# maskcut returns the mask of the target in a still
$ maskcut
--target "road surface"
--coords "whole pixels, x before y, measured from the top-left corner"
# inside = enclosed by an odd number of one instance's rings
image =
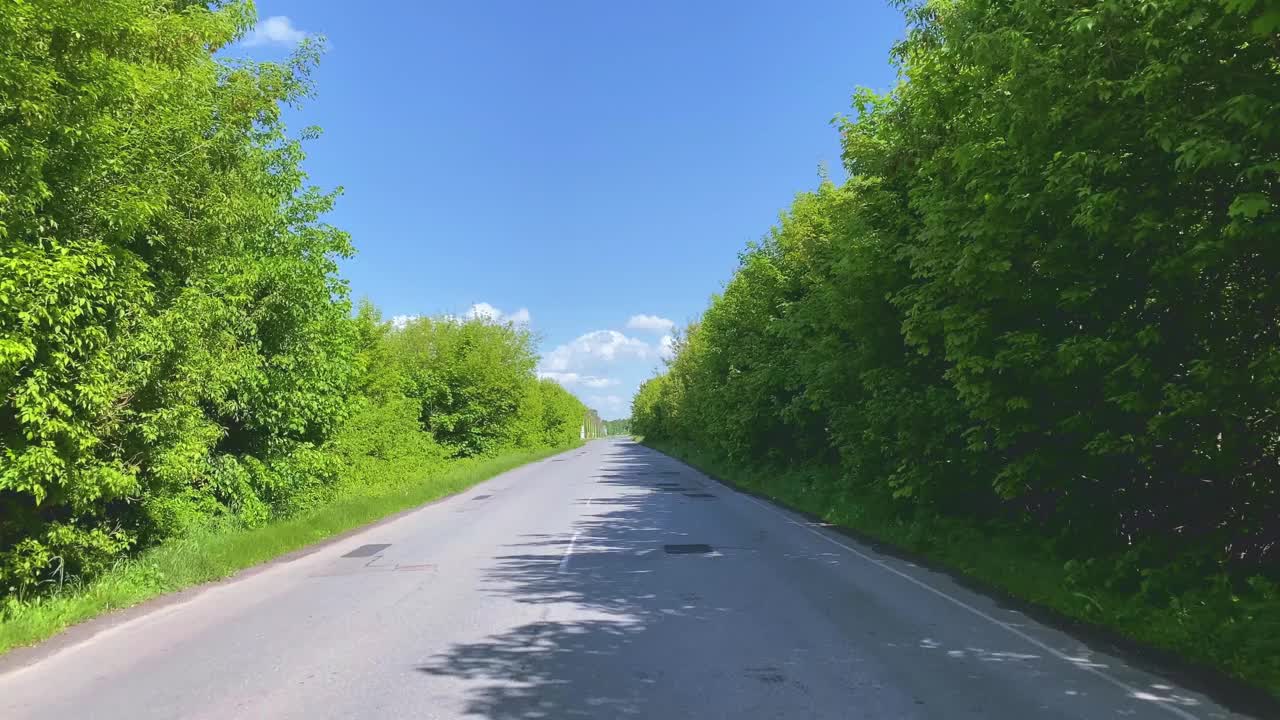
[[[98,621],[101,632],[51,650],[0,675],[0,718],[164,719],[179,718],[488,718],[492,719],[675,718],[1001,718],[1228,718],[1233,716],[1207,699],[1089,648],[934,573],[877,553],[760,500],[733,492],[677,461],[626,440],[607,440],[510,472],[459,495],[323,547],[316,552],[209,588],[123,621]]]

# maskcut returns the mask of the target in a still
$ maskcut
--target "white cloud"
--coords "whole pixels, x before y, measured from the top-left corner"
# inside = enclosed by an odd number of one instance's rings
[[[438,320],[459,323],[479,319],[494,323],[511,323],[519,325],[528,325],[531,319],[530,311],[526,308],[521,308],[511,313],[507,313],[489,303],[481,302],[470,306],[461,316],[448,313],[432,317]],[[400,314],[392,317],[391,322],[396,329],[402,329],[409,323],[424,316],[417,314]]]
[[[607,419],[625,417],[630,414],[630,404],[628,399],[618,395],[593,395],[585,398],[585,402],[599,413],[602,417]]]
[[[421,316],[413,314],[399,314],[391,317],[391,323],[394,328],[398,330],[403,329],[411,322],[418,319]]]
[[[630,411],[630,397],[640,383],[651,375],[659,360],[672,357],[677,339],[672,331],[648,341],[643,335],[633,336],[617,330],[598,330],[584,334],[545,353],[538,367],[539,376],[557,381],[607,418],[626,417]],[[651,322],[650,327],[660,327]]]
[[[538,377],[544,379],[551,379],[564,386],[572,385],[581,381],[583,376],[578,373],[570,372],[540,371]]]
[[[581,374],[576,372],[541,371],[537,374],[541,378],[553,380],[565,387],[580,385],[587,388],[601,389],[618,385],[620,381],[610,378]]]
[[[526,325],[530,322],[531,316],[528,308],[521,308],[509,314],[486,302],[482,302],[472,305],[462,316],[466,319],[481,319],[496,323],[512,323],[520,325]]]
[[[668,334],[662,337],[658,344],[658,355],[664,360],[669,360],[673,358],[675,354],[674,339],[672,335]]]
[[[471,306],[463,317],[467,319],[483,319],[497,322],[502,316],[502,312],[497,308],[489,303],[481,302]]]
[[[294,27],[290,18],[286,16],[271,16],[259,22],[255,28],[246,35],[243,41],[243,45],[251,47],[257,46],[274,45],[288,47],[295,46],[307,36],[306,32]]]
[[[644,359],[652,355],[652,350],[648,344],[638,339],[628,337],[618,331],[610,330],[598,330],[583,335],[568,343],[559,346],[543,357],[542,368],[544,372],[564,373],[581,371],[627,358]]]
[[[638,314],[632,316],[628,321],[626,327],[630,329],[634,329],[666,333],[670,333],[675,325],[673,320],[654,315]]]

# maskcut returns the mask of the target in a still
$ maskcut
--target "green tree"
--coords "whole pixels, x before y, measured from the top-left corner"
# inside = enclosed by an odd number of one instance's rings
[[[485,319],[421,318],[412,321],[394,335],[392,341],[409,383],[409,394],[421,403],[421,423],[438,441],[461,456],[486,454],[518,443],[521,405],[537,395],[532,385],[533,371],[537,361],[530,332],[514,324],[493,322]]]
[[[538,382],[538,389],[542,397],[543,420],[542,424],[543,434],[542,443],[553,447],[571,444],[579,439],[580,425],[586,409],[582,403],[568,391],[552,380],[543,379]]]
[[[896,293],[909,343],[946,354],[947,374],[972,416],[971,447],[999,454],[994,485],[1003,496],[1020,499],[1034,513],[1070,524],[1078,540],[1220,536],[1220,544],[1257,557],[1274,537],[1276,486],[1259,472],[1279,461],[1280,331],[1275,323],[1280,295],[1276,213],[1280,87],[1273,43],[1252,33],[1273,4],[1196,2],[970,2],[922,6],[908,40],[896,51],[909,81],[858,125],[878,126],[900,156],[893,168],[913,221],[901,247],[916,279]],[[871,140],[860,140],[848,159],[859,172]],[[861,138],[856,127],[846,126],[846,137]]]
[[[585,407],[562,389],[535,379],[533,339],[525,329],[479,321],[422,320],[398,331],[367,301],[354,315],[335,262],[353,251],[347,235],[322,221],[338,195],[308,186],[300,141],[316,131],[290,136],[281,120],[283,109],[307,98],[323,40],[307,40],[283,63],[257,63],[215,56],[257,20],[248,1],[126,0],[99,2],[9,2],[0,13],[0,594],[11,603],[53,579],[93,576],[128,551],[200,528],[264,523],[326,501],[336,493],[374,491],[378,485],[417,481],[453,456],[485,454],[509,447],[557,446],[575,441]]]
[[[305,187],[299,142],[285,134],[280,107],[305,98],[319,46],[305,44],[286,65],[218,62],[211,54],[253,24],[248,3],[225,3],[210,9],[194,3],[124,0],[105,4],[54,2],[10,4],[0,16],[0,150],[0,402],[0,572],[8,586],[22,590],[55,565],[74,573],[93,573],[134,542],[176,530],[188,518],[220,507],[254,522],[262,518],[291,462],[313,468],[315,450],[341,421],[352,368],[349,311],[333,259],[351,251],[346,235],[318,221],[334,197]]]
[[[606,420],[605,425],[606,433],[611,436],[623,435],[627,435],[631,434],[631,418],[622,418],[613,420]]]

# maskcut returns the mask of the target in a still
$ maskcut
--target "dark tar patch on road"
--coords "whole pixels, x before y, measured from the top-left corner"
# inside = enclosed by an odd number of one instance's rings
[[[343,556],[348,558],[369,557],[373,556],[381,552],[390,546],[390,544],[367,544],[356,548]]]
[[[712,547],[707,544],[668,544],[664,546],[664,551],[668,554],[705,554],[712,552]]]

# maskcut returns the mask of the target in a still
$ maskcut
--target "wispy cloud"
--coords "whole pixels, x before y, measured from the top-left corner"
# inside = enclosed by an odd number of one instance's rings
[[[664,333],[670,333],[675,325],[674,321],[660,316],[643,314],[638,314],[630,317],[627,323],[626,328]]]
[[[243,39],[242,44],[249,47],[272,45],[286,47],[293,47],[307,37],[308,33],[295,27],[288,16],[272,16],[260,21]]]

